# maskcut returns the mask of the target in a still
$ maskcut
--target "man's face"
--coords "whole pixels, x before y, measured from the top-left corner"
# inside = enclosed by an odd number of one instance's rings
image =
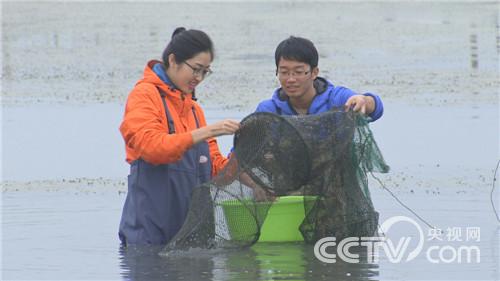
[[[311,69],[311,66],[305,63],[292,60],[288,60],[281,57],[278,66],[277,75],[281,85],[288,97],[293,98],[299,98],[305,95],[309,91],[313,88],[313,82],[316,78],[319,71],[317,67]]]

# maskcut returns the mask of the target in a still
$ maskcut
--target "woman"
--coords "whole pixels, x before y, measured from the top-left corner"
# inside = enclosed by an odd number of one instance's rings
[[[210,64],[214,58],[213,44],[207,34],[198,30],[188,30],[177,28],[163,53],[162,62],[154,60],[149,62],[145,68],[143,78],[138,81],[128,98],[120,130],[126,145],[127,162],[132,166],[128,178],[128,191],[119,228],[119,238],[123,244],[166,244],[178,231],[182,225],[187,214],[192,189],[209,180],[222,169],[228,160],[221,155],[214,137],[234,134],[239,128],[239,122],[232,120],[226,120],[207,126],[202,108],[195,102],[194,92],[197,85],[211,73]]]

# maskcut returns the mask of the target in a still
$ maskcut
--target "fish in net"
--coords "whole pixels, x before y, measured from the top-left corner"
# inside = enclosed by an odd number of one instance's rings
[[[336,237],[337,241],[346,237],[372,236],[378,227],[378,215],[373,206],[368,188],[367,172],[388,172],[389,168],[385,162],[369,128],[367,118],[361,114],[339,108],[335,108],[322,114],[301,116],[284,116],[263,112],[253,113],[242,120],[240,130],[235,134],[233,154],[224,170],[213,179],[196,188],[193,192],[188,215],[181,229],[166,246],[161,254],[166,254],[173,250],[186,250],[192,248],[229,248],[250,246],[259,240],[263,223],[274,200],[258,201],[255,196],[257,190],[262,190],[274,199],[290,195],[302,195],[305,217],[299,228],[305,242],[313,243],[324,237]]]

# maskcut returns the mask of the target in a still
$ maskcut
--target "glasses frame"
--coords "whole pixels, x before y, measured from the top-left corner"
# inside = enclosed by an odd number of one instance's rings
[[[311,73],[312,73],[312,69],[310,69],[310,70],[302,72],[297,73],[296,71],[291,71],[286,74],[281,74],[281,72],[277,70],[276,73],[276,74],[279,79],[283,79],[286,80],[292,77],[296,79],[302,79],[304,78]]]
[[[214,72],[209,68],[196,68],[191,65],[186,61],[183,61],[183,63],[187,65],[193,72],[193,76],[198,76],[202,78],[203,79],[211,75]]]

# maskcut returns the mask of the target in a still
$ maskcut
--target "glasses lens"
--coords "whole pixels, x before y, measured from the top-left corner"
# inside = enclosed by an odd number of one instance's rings
[[[204,78],[210,75],[213,72],[208,68],[196,68],[189,64],[190,63],[184,62],[187,66],[191,68],[193,72],[193,76],[198,76],[202,78]]]

